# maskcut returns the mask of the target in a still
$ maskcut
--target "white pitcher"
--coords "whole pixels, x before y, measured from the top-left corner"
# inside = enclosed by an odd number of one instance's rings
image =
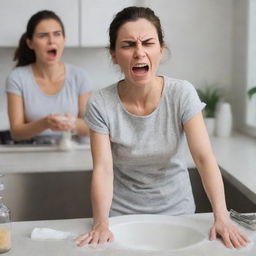
[[[217,137],[228,137],[231,135],[232,131],[232,123],[233,121],[231,107],[230,103],[226,102],[223,102],[219,104],[216,115],[215,131]]]

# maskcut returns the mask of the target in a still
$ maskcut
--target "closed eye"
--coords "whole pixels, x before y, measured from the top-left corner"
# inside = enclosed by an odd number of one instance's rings
[[[127,49],[126,48],[136,47],[137,43],[136,41],[130,41],[126,40],[128,41],[123,41],[121,45],[121,48]],[[147,39],[141,42],[143,44],[141,45],[148,46],[152,46],[156,43],[155,42],[154,38],[151,38]]]
[[[142,44],[146,46],[150,46],[155,44],[154,38],[150,38],[148,39],[147,39],[143,41],[142,40]]]
[[[154,45],[156,43],[152,42],[146,42],[144,43],[143,44],[143,45],[148,46]]]
[[[124,41],[121,47],[123,48],[127,48],[134,47],[136,46],[136,42],[130,41]]]

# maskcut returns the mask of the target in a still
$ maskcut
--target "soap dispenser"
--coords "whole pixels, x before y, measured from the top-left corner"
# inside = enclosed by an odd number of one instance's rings
[[[2,192],[4,191],[4,184],[2,180],[4,175],[0,174],[0,218],[0,254],[4,253],[10,250],[11,248],[11,224],[10,211],[6,205],[4,205],[3,200]]]

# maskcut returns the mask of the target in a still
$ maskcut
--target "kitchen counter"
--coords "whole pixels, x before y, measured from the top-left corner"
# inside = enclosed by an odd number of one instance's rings
[[[222,174],[252,201],[256,204],[256,185],[255,181],[256,173],[256,163],[255,159],[256,153],[256,140],[252,138],[239,134],[236,134],[231,137],[225,138],[211,137],[212,147],[218,163],[222,170]],[[0,158],[1,173],[11,174],[14,173],[34,173],[61,172],[84,171],[92,171],[92,160],[89,148],[83,150],[76,150],[68,152],[49,151],[22,152],[5,153],[1,151]],[[189,153],[188,154],[188,167],[196,167]]]
[[[218,163],[221,168],[222,174],[225,178],[237,188],[253,202],[256,204],[256,143],[256,139],[240,134],[236,134],[231,137],[225,138],[214,137],[210,137],[213,151]],[[190,154],[188,152],[188,167],[195,167],[195,165]]]
[[[92,162],[91,153],[89,148],[83,150],[61,151],[35,151],[13,152],[0,152],[0,159],[1,173],[7,174],[20,173],[35,173],[58,172],[87,171],[92,170]]]
[[[148,252],[139,252],[117,249],[117,247],[110,246],[104,249],[100,248],[91,248],[85,247],[79,248],[70,240],[60,240],[56,241],[50,240],[31,240],[30,237],[31,231],[36,227],[46,227],[58,230],[71,232],[76,234],[80,234],[89,231],[92,221],[92,219],[71,219],[67,220],[30,221],[26,222],[14,222],[12,225],[12,249],[4,255],[13,256],[23,256],[27,255],[40,256],[78,256],[82,255],[95,256],[107,255],[116,256],[134,256],[138,255],[143,256],[153,256],[170,255],[170,253]],[[209,230],[213,220],[212,214],[208,213],[198,214],[189,216],[173,217],[174,218],[184,218],[184,225],[187,221],[194,223],[199,231],[203,233],[206,239],[204,242],[194,247],[178,251],[171,255],[180,256],[189,256],[193,255],[202,256],[220,256],[218,255],[227,256],[231,255],[244,256],[256,256],[256,236],[255,232],[241,228],[243,231],[249,238],[252,242],[246,248],[240,249],[227,249],[220,240],[213,241],[211,242],[207,240]]]

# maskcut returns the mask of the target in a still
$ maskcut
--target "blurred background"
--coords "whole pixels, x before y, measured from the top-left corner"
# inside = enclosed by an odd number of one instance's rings
[[[207,85],[221,88],[223,93],[223,99],[231,104],[234,122],[234,128],[249,134],[256,136],[256,96],[249,100],[247,96],[248,89],[256,85],[256,72],[254,72],[256,65],[256,0],[250,0],[159,0],[110,0],[106,1],[94,0],[22,0],[0,0],[0,7],[0,112],[0,130],[9,130],[9,125],[6,108],[6,96],[4,92],[6,76],[14,66],[12,59],[15,48],[21,35],[25,31],[25,27],[29,17],[35,12],[44,9],[50,9],[56,12],[64,22],[66,30],[66,47],[64,53],[63,60],[83,67],[89,74],[95,90],[107,86],[123,76],[112,62],[106,48],[108,44],[107,29],[114,14],[125,6],[138,5],[151,7],[160,18],[162,24],[168,49],[159,70],[159,74],[164,74],[176,78],[188,80],[197,88],[201,88]]]

